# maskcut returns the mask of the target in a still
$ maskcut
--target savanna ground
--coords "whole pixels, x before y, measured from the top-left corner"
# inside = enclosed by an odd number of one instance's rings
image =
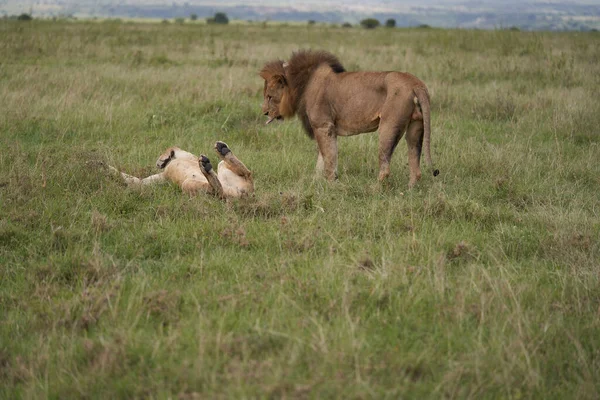
[[[295,26],[32,22],[2,22],[0,31],[0,397],[206,398],[281,397],[397,398],[402,397],[598,398],[600,394],[600,135],[600,38],[599,34],[416,29],[372,30]],[[256,73],[266,60],[285,57],[298,48],[330,49],[349,69],[408,70],[426,81],[432,94],[432,153],[439,177],[428,174],[409,192],[406,147],[403,139],[392,161],[392,176],[386,185],[377,184],[377,134],[340,139],[339,182],[328,183],[314,176],[315,147],[295,120],[267,126],[260,112],[262,82]],[[224,203],[210,196],[186,197],[176,186],[130,189],[100,166],[102,161],[142,177],[155,172],[154,161],[168,145],[215,157],[211,145],[223,139],[254,172],[257,191],[255,197]]]

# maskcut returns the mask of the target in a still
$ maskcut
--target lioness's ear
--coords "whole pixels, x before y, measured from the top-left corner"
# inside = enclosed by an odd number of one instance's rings
[[[170,153],[170,158],[175,158],[175,150],[172,149]]]

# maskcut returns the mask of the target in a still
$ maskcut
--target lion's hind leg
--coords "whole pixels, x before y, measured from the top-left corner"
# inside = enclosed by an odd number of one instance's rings
[[[393,153],[406,128],[408,120],[402,118],[388,119],[382,119],[379,129],[379,172],[378,179],[380,182],[385,180],[390,175],[390,164]]]
[[[251,179],[252,174],[250,170],[236,157],[226,143],[219,141],[217,141],[214,148],[219,157],[226,163],[229,170],[242,177],[249,179]]]
[[[213,193],[217,196],[221,198],[225,197],[222,186],[217,175],[214,170],[210,161],[205,155],[201,155],[199,159],[199,166],[202,173],[206,178],[211,188]]]
[[[415,106],[413,97],[405,94],[399,94],[395,96],[387,99],[382,111],[379,129],[379,162],[380,170],[378,180],[383,181],[390,173],[390,162],[395,149],[410,123]]]
[[[424,129],[423,120],[412,120],[407,129],[406,138],[408,150],[409,166],[410,179],[409,177],[409,188],[413,187],[417,181],[421,179],[420,161],[421,157],[423,143]]]

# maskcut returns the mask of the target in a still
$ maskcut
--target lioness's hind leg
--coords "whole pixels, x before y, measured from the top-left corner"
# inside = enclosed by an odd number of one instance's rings
[[[219,141],[217,141],[214,148],[219,157],[225,162],[231,171],[238,175],[246,178],[250,178],[252,174],[250,170],[236,157],[226,143]]]
[[[409,187],[413,187],[416,182],[421,179],[420,161],[422,149],[424,129],[423,121],[419,120],[412,120],[407,130],[406,139],[408,147],[409,169],[410,170]]]
[[[199,166],[201,171],[208,181],[211,187],[214,194],[221,198],[224,198],[223,189],[217,175],[214,170],[210,161],[205,155],[201,155],[199,159]]]

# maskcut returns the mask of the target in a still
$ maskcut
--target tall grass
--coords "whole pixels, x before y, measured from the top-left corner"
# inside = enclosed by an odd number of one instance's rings
[[[0,397],[116,397],[201,398],[278,397],[395,398],[402,397],[597,398],[600,394],[600,221],[598,213],[600,100],[600,44],[596,34],[401,29],[369,30],[318,27],[246,25],[220,26],[35,21],[31,23],[1,21],[0,26],[0,200]],[[296,120],[265,126],[260,110],[262,83],[257,73],[265,61],[288,56],[297,48],[323,48],[336,54],[348,69],[411,71],[427,83],[433,96],[432,152],[440,177],[427,176],[409,192],[407,157],[402,143],[393,159],[390,182],[377,184],[377,135],[369,134],[340,139],[339,182],[327,183],[313,175],[317,151]],[[215,140],[224,140],[254,172],[257,192],[253,198],[224,202],[205,196],[189,198],[172,186],[130,189],[99,167],[100,160],[140,176],[153,173],[154,159],[169,145],[208,155]]]

